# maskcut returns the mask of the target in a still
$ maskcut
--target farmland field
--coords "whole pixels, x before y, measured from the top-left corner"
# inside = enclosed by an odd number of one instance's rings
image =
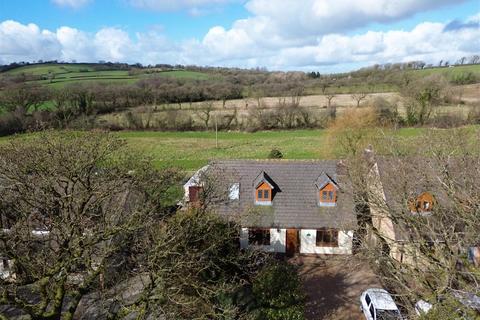
[[[42,64],[40,65],[31,65],[19,67],[5,72],[2,74],[11,75],[15,75],[26,74],[31,75],[40,76],[44,79],[30,81],[28,82],[41,84],[56,88],[75,83],[88,83],[97,82],[106,83],[129,84],[133,83],[141,79],[153,76],[170,77],[181,79],[204,80],[208,79],[212,76],[206,73],[182,70],[163,70],[155,69],[150,73],[134,73],[130,74],[128,70],[98,70],[95,65],[87,64]]]
[[[434,109],[434,114],[457,114],[465,118],[471,110],[475,109],[480,101],[480,84],[474,84],[455,87],[462,90],[462,98],[465,104],[460,106],[452,104],[448,105],[441,105]],[[212,101],[214,113],[220,117],[230,113],[236,108],[240,121],[246,121],[250,111],[258,107],[258,99],[235,99],[233,100],[227,100],[224,109],[222,101]],[[312,114],[321,118],[328,103],[325,95],[309,95],[301,97],[299,105],[309,110]],[[383,99],[394,105],[398,105],[398,111],[400,115],[404,116],[406,111],[403,105],[400,94],[395,92],[371,93],[361,102],[361,106],[367,106],[372,105],[376,99]],[[151,115],[145,112],[139,112],[138,114],[146,123],[146,118],[150,116],[153,122],[164,117],[169,110],[175,110],[179,108],[178,104],[163,104],[155,107],[155,111]],[[337,94],[331,103],[337,106],[337,113],[340,114],[346,110],[356,106],[356,101],[353,99],[351,94]],[[126,120],[125,116],[128,111],[121,111],[98,116],[98,121],[125,127],[126,125]],[[198,117],[198,111],[205,107],[204,101],[190,104],[184,103],[181,107],[182,111],[188,112],[197,123],[203,123]],[[269,109],[278,107],[278,101],[284,99],[288,102],[290,97],[265,97],[260,99],[261,108]]]
[[[326,130],[292,130],[288,131],[261,131],[253,133],[239,132],[218,132],[218,148],[216,147],[215,132],[154,132],[150,131],[140,132],[120,132],[119,137],[124,138],[132,149],[150,156],[158,167],[169,166],[177,166],[187,170],[195,170],[206,164],[209,160],[220,159],[266,159],[272,148],[278,148],[283,154],[285,159],[330,159],[339,157],[339,150],[331,146],[328,135]],[[402,141],[407,145],[414,145],[416,140],[422,138],[428,129],[421,128],[406,128],[398,130],[385,129],[378,132],[378,136],[386,138],[395,137]],[[480,127],[474,126],[466,128],[472,137],[480,132]],[[376,143],[378,138],[372,138],[371,142],[378,150]],[[446,131],[438,129],[438,133]]]
[[[212,160],[219,159],[267,159],[270,151],[274,148],[279,149],[287,160],[332,159],[342,157],[338,147],[332,146],[327,130],[280,130],[276,131],[261,131],[252,133],[242,132],[218,132],[218,147],[216,147],[215,132],[167,132],[145,131],[125,131],[114,134],[126,141],[133,152],[147,156],[151,158],[156,167],[178,167],[188,172],[195,171]],[[390,154],[386,142],[393,138],[400,142],[404,153],[407,154],[413,150],[412,146],[418,145],[426,135],[430,137],[442,134],[452,134],[454,130],[464,130],[471,139],[477,139],[480,132],[480,126],[469,126],[462,129],[443,129],[405,128],[397,130],[389,129],[372,129],[372,133],[368,143],[373,145],[378,154]],[[9,142],[13,137],[0,137],[0,144]],[[33,134],[24,134],[16,137],[23,139],[27,138]]]

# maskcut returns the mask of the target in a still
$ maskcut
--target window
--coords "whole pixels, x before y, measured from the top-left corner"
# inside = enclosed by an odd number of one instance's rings
[[[375,314],[373,305],[374,304],[370,305],[369,311],[373,319],[374,317],[375,319]]]
[[[365,296],[365,299],[367,306],[370,305],[371,300],[368,294]]]
[[[423,209],[426,210],[430,209],[430,203],[426,201],[424,201],[423,204]]]
[[[270,202],[271,200],[271,190],[269,185],[265,183],[262,183],[257,189],[255,195],[256,193],[256,202]]]
[[[415,198],[410,198],[408,202],[408,205],[411,213],[418,213],[422,214],[423,213],[427,214],[430,213],[435,206],[435,199],[433,195],[429,192],[423,192]]]
[[[327,185],[323,187],[320,191],[320,205],[335,205],[336,201],[336,190],[334,186],[330,183],[327,184]]]
[[[230,184],[229,193],[229,199],[232,200],[238,200],[239,198],[239,183],[235,183],[231,185]]]
[[[268,229],[250,229],[248,230],[249,244],[256,245],[270,245],[270,230]]]
[[[318,229],[316,233],[316,246],[319,247],[338,247],[338,231],[334,229]]]

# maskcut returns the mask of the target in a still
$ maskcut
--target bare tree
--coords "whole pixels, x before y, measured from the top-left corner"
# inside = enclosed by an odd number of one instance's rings
[[[351,95],[351,96],[357,103],[356,108],[360,107],[360,105],[361,101],[367,98],[368,94],[363,92],[359,92],[361,93],[356,93]]]
[[[471,56],[469,61],[470,61],[471,64],[478,64],[480,61],[480,55],[475,55]]]
[[[434,75],[426,78],[408,82],[407,84],[401,87],[401,93],[407,100],[406,104],[407,116],[407,122],[410,124],[414,124],[419,123],[423,125],[429,120],[435,106],[437,106],[443,98],[444,90],[447,87],[446,80],[440,76]]]
[[[211,118],[211,114],[213,110],[213,103],[211,102],[205,102],[207,103],[203,103],[199,110],[196,113],[199,118],[203,121],[205,125],[205,129],[208,130],[209,128],[209,123]]]
[[[102,133],[75,134],[63,133],[45,133],[27,140],[18,139],[0,147],[0,180],[2,187],[0,194],[0,213],[1,218],[0,251],[4,257],[13,262],[14,281],[7,277],[0,277],[0,305],[11,305],[21,310],[34,319],[72,319],[81,297],[95,289],[109,287],[139,267],[131,257],[131,241],[155,219],[161,219],[167,200],[164,193],[177,181],[178,176],[174,171],[156,172],[148,163],[125,154],[123,141]]]
[[[463,65],[467,61],[467,57],[461,57],[457,62],[457,64]]]
[[[15,84],[8,87],[2,90],[0,94],[0,106],[2,106],[8,111],[17,111],[25,115],[32,107],[35,112],[41,104],[48,100],[49,92],[44,87],[33,85],[26,84],[22,83],[23,84]]]
[[[458,294],[480,294],[480,275],[477,268],[468,260],[469,247],[480,246],[480,236],[479,232],[480,216],[478,211],[480,171],[480,159],[477,154],[472,154],[472,150],[479,150],[478,138],[472,139],[471,134],[464,129],[446,133],[433,132],[423,136],[422,140],[416,148],[409,147],[412,157],[395,156],[384,158],[373,155],[371,150],[367,154],[366,166],[356,172],[364,176],[357,181],[363,181],[363,185],[357,185],[363,191],[368,186],[368,195],[365,199],[369,209],[370,238],[366,238],[364,244],[365,253],[371,260],[386,287],[395,294],[403,307],[414,317],[414,303],[420,299],[428,300],[438,310],[448,307],[449,302],[453,301],[454,307],[440,317],[436,311],[432,312],[432,318],[452,319],[467,314],[475,318],[475,312],[461,304],[458,299]],[[397,141],[389,145],[390,153],[394,155],[403,148]]]
[[[325,96],[326,100],[327,98],[327,108],[330,108],[331,107],[331,103],[332,101],[336,96],[335,94],[331,93],[326,95]]]

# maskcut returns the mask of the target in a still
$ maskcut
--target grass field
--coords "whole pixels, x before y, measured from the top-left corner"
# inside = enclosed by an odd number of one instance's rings
[[[253,133],[237,132],[218,132],[218,149],[216,145],[215,132],[165,132],[143,131],[127,131],[116,133],[118,137],[125,139],[132,151],[151,157],[155,165],[159,168],[173,166],[178,167],[190,172],[195,170],[215,159],[267,159],[271,148],[278,148],[283,154],[285,159],[332,159],[341,157],[339,147],[332,146],[327,130],[291,130],[289,131],[262,131]],[[400,142],[404,149],[402,153],[407,154],[427,135],[446,134],[451,135],[455,129],[404,128],[399,130],[385,129],[373,131],[368,143],[373,145],[378,154],[387,154],[392,151],[386,151],[385,142],[393,138]],[[480,133],[480,126],[470,126],[463,129],[473,138],[477,138]],[[11,137],[0,137],[0,143],[4,143],[12,139]],[[19,137],[28,138],[31,134],[26,134]]]
[[[169,166],[177,166],[189,171],[195,170],[208,163],[209,160],[220,159],[267,159],[271,148],[278,148],[283,154],[285,159],[330,159],[339,157],[339,150],[331,146],[326,130],[293,130],[289,131],[264,131],[252,133],[236,132],[218,132],[218,148],[216,147],[215,136],[214,132],[120,132],[119,136],[125,139],[133,150],[144,153],[150,156],[158,167]],[[428,129],[420,128],[407,128],[394,131],[387,128],[378,133],[377,138],[372,138],[372,143],[378,151],[378,137],[387,139],[395,137],[404,142],[407,150],[409,145],[415,145],[417,140],[422,138],[426,133]],[[480,127],[467,127],[472,134],[480,132]]]
[[[157,167],[176,166],[191,172],[206,164],[211,160],[220,159],[267,159],[271,149],[276,148],[282,151],[285,159],[331,159],[338,158],[340,150],[328,142],[330,138],[326,130],[292,130],[288,131],[261,131],[253,133],[239,132],[218,132],[218,149],[215,144],[215,132],[155,132],[151,131],[137,132],[120,132],[119,136],[127,141],[128,145],[134,150],[150,156]],[[405,146],[404,152],[409,152],[418,141],[427,135],[450,133],[454,129],[441,129],[431,130],[423,128],[404,128],[399,130],[385,129],[373,135],[370,142],[379,153],[387,153],[381,144],[391,138],[395,138]],[[480,132],[480,126],[470,126],[465,128],[471,137],[477,137]]]
[[[480,65],[466,65],[462,66],[456,66],[440,68],[429,68],[427,69],[408,71],[417,76],[428,76],[434,74],[441,74],[445,75],[448,79],[453,76],[467,72],[471,72],[473,73],[480,74]]]
[[[40,65],[34,65],[24,66],[3,72],[8,75],[29,74],[43,77],[43,80],[31,81],[35,83],[47,85],[51,87],[62,87],[68,84],[87,83],[97,82],[106,83],[131,84],[141,79],[153,76],[170,77],[181,79],[204,80],[211,78],[213,76],[206,73],[182,70],[172,70],[158,71],[151,73],[129,74],[128,70],[96,70],[95,65],[87,64],[42,64]]]

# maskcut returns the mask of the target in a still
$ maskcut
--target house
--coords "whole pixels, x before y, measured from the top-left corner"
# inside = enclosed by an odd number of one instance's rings
[[[475,235],[468,231],[469,224],[473,228],[476,222],[471,210],[475,210],[476,205],[475,198],[469,198],[467,186],[474,187],[478,182],[465,166],[476,167],[476,163],[467,158],[463,159],[452,158],[438,159],[426,157],[403,157],[392,158],[375,156],[372,150],[366,150],[366,157],[369,167],[367,182],[368,199],[371,221],[371,228],[368,233],[368,239],[371,244],[383,247],[391,257],[399,262],[404,263],[421,265],[423,260],[422,255],[433,256],[437,250],[439,254],[447,239],[452,249],[467,256],[469,248],[461,245],[475,245]]]
[[[356,226],[356,218],[351,190],[346,174],[345,165],[341,162],[332,160],[324,161],[253,160],[252,160],[231,160],[227,161],[215,161],[197,171],[184,186],[185,195],[183,203],[187,206],[195,206],[201,201],[209,201],[216,212],[227,219],[232,219],[241,225],[240,244],[242,248],[254,246],[270,252],[283,253],[288,255],[301,254],[351,254],[353,237]],[[208,197],[218,199],[215,201],[207,200]]]

